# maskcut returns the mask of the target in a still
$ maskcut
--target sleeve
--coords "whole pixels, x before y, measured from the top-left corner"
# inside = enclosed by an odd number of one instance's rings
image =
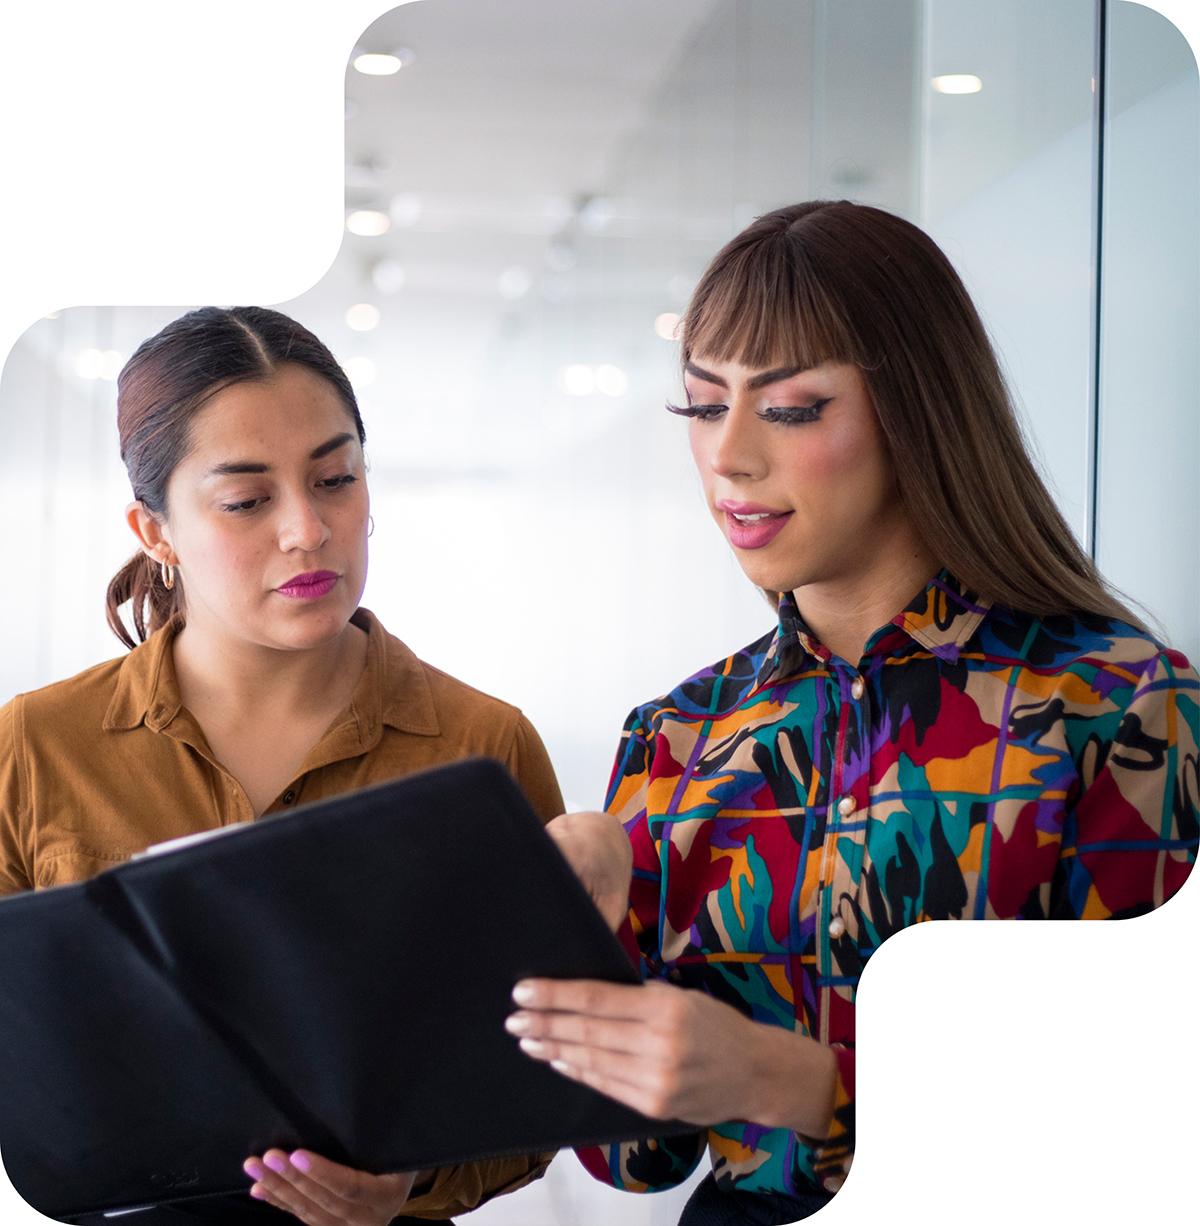
[[[526,717],[520,715],[506,762],[514,777],[521,786],[534,810],[544,823],[564,813],[564,803],[551,761],[538,733]]]
[[[644,979],[655,974],[660,962],[658,946],[658,921],[661,879],[657,850],[649,825],[646,800],[653,761],[653,739],[647,734],[642,709],[637,709],[626,720],[606,799],[605,810],[623,820],[634,850],[629,919],[618,932]],[[695,1133],[578,1149],[576,1153],[586,1170],[600,1181],[625,1191],[650,1192],[665,1190],[686,1181],[701,1159],[707,1146],[707,1129]]]
[[[452,1216],[468,1212],[492,1197],[511,1192],[542,1176],[555,1154],[547,1153],[475,1162],[437,1169],[431,1184],[406,1203],[401,1218],[444,1220]]]
[[[1200,715],[1200,679],[1182,655],[1167,649],[1149,661],[1124,708],[1108,719],[1088,721],[1087,736],[1079,754],[1080,791],[1064,820],[1061,846],[1050,894],[1049,918],[1128,918],[1158,908],[1182,886],[1196,861],[1198,834]]]
[[[19,727],[19,708],[22,700],[19,696],[0,709],[0,896],[31,889],[32,883],[28,875],[23,847],[22,829],[25,824],[26,792],[21,769]]]

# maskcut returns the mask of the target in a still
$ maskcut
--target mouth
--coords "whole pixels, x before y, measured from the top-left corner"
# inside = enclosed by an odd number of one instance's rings
[[[739,549],[754,550],[768,545],[783,528],[794,512],[777,510],[758,504],[736,502],[731,500],[718,501],[716,507],[725,514],[727,534],[731,544]]]
[[[332,590],[339,577],[335,572],[325,570],[301,574],[289,579],[286,583],[275,589],[277,593],[289,598],[310,600],[320,598]]]

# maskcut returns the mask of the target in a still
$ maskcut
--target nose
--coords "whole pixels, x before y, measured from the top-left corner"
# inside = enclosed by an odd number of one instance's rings
[[[285,552],[296,550],[304,552],[316,552],[330,539],[331,531],[321,514],[320,509],[311,498],[298,494],[286,499],[282,508],[278,531],[278,547]]]
[[[768,458],[763,443],[761,428],[763,424],[749,406],[737,404],[736,399],[720,420],[709,458],[710,467],[717,476],[728,479],[759,479],[767,474]]]

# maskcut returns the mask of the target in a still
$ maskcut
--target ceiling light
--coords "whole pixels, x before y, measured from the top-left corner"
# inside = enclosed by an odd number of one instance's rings
[[[359,72],[365,75],[378,76],[388,76],[399,72],[402,66],[401,60],[394,55],[365,53],[358,56],[353,60],[353,67]]]
[[[354,234],[362,236],[377,236],[386,232],[391,225],[387,214],[373,210],[358,210],[349,214],[346,223],[347,230]]]
[[[88,348],[77,354],[73,363],[76,374],[83,378],[91,380],[100,379],[111,381],[116,379],[124,362],[122,355],[117,351],[111,349],[103,351],[93,348]]]
[[[375,264],[372,273],[372,280],[375,287],[385,294],[394,294],[404,287],[406,275],[403,267],[399,261],[394,259],[385,259]]]
[[[345,317],[346,324],[353,330],[363,332],[373,330],[380,321],[381,315],[379,309],[370,303],[360,303],[352,306],[347,310]]]
[[[595,372],[595,386],[601,393],[613,397],[621,396],[628,390],[629,382],[623,370],[614,365],[605,364],[598,367]]]
[[[363,356],[357,356],[349,359],[345,364],[343,368],[352,386],[356,391],[368,387],[374,382],[377,372],[375,364],[370,358]]]
[[[677,313],[665,312],[658,315],[654,321],[654,331],[660,338],[668,340],[677,339],[677,330],[682,319]]]
[[[595,374],[590,366],[576,364],[565,367],[560,373],[560,385],[564,391],[572,395],[581,396],[587,396],[595,390],[596,383]]]
[[[932,84],[935,91],[947,94],[966,94],[978,92],[982,89],[982,83],[980,78],[973,75],[959,74],[933,77]]]
[[[514,300],[523,297],[528,291],[532,284],[532,277],[528,270],[521,266],[512,266],[505,270],[498,279],[497,287],[501,295],[507,299]]]
[[[562,273],[567,271],[575,265],[577,258],[575,251],[569,246],[558,244],[548,247],[544,255],[546,266],[556,273]]]

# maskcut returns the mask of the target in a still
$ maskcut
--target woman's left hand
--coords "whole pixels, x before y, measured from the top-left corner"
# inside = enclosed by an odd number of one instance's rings
[[[253,1157],[244,1162],[244,1170],[254,1181],[250,1194],[294,1215],[310,1226],[384,1226],[401,1212],[420,1173],[414,1172],[373,1175],[331,1161],[306,1150],[298,1150],[290,1154],[278,1149],[270,1149],[261,1158]]]
[[[701,992],[654,981],[638,986],[587,980],[569,981],[533,979],[517,983],[512,998],[522,1008],[505,1022],[527,1054],[654,1119],[675,1118],[702,1126],[740,1118],[773,1127],[786,1127],[816,1139],[829,1135],[836,1081],[836,1061],[830,1049],[799,1033],[750,1020],[731,1006]]]

